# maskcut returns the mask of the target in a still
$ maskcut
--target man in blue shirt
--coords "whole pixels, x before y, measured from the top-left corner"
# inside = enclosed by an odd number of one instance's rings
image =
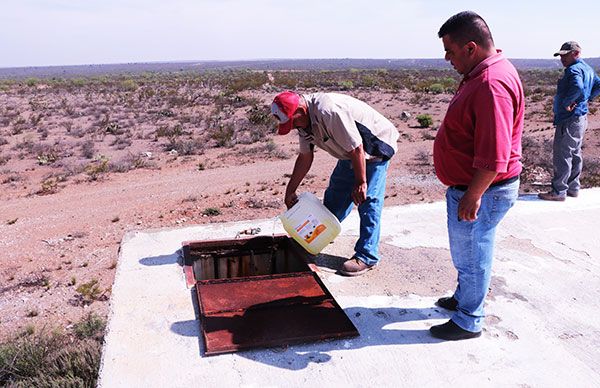
[[[559,80],[553,106],[555,133],[553,145],[553,162],[554,176],[552,180],[552,191],[538,194],[541,200],[564,201],[566,196],[577,197],[580,187],[580,176],[582,169],[582,155],[581,151],[582,143],[587,124],[588,102],[600,93],[600,79],[593,69],[580,58],[581,48],[577,42],[570,41],[563,44],[558,52],[554,56],[560,56],[561,62],[565,68],[563,77]]]

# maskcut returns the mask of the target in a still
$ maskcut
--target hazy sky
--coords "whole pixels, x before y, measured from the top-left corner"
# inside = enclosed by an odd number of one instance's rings
[[[448,17],[460,11],[469,9],[479,13],[489,24],[497,47],[513,58],[550,58],[565,40],[577,40],[582,45],[584,57],[600,57],[600,0],[557,1],[499,0],[490,1],[434,0],[425,1],[407,0],[312,0],[296,1],[262,0],[0,0],[0,67],[144,62],[190,60],[225,60],[282,58],[443,58],[442,45],[436,34],[439,28]]]

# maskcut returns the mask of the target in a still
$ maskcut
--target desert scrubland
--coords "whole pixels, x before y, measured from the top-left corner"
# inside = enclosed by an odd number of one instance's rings
[[[97,362],[121,240],[127,231],[274,217],[284,210],[283,193],[293,166],[297,145],[296,135],[276,136],[268,105],[276,93],[289,88],[303,92],[332,91],[350,94],[371,104],[396,124],[400,134],[397,153],[391,165],[387,183],[386,206],[443,200],[444,188],[436,179],[432,164],[432,143],[449,102],[460,78],[454,71],[442,69],[368,70],[303,70],[299,71],[223,70],[100,75],[76,78],[25,78],[0,80],[0,311],[0,340],[12,345],[15,337],[29,338],[33,350],[42,333],[57,332],[50,345],[71,346],[77,355]],[[527,97],[521,193],[533,193],[547,189],[551,177],[552,99],[560,70],[521,70]],[[591,104],[590,122],[584,145],[583,187],[600,186],[600,103]],[[323,152],[317,152],[315,163],[301,189],[322,195],[335,160]],[[12,354],[4,347],[0,353],[0,383],[11,376],[1,366]]]

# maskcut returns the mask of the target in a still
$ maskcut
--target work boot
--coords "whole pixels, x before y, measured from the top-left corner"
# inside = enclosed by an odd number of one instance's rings
[[[361,260],[355,257],[353,257],[346,261],[343,265],[340,273],[347,276],[358,276],[363,274],[372,269],[375,266],[368,265]]]
[[[432,336],[440,339],[452,341],[476,338],[481,336],[481,331],[477,332],[473,332],[465,330],[460,327],[455,323],[451,320],[443,324],[434,326],[429,329]]]
[[[457,311],[457,309],[458,301],[452,296],[448,297],[443,297],[437,300],[436,305],[445,309],[453,311]]]
[[[578,197],[579,193],[579,191],[577,190],[567,190],[567,196],[575,198]]]
[[[540,193],[538,194],[538,198],[549,201],[565,201],[566,195],[561,195],[553,191],[551,191],[544,193]]]

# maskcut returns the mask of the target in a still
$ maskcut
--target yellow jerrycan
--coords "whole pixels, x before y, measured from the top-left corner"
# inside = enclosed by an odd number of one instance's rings
[[[287,233],[311,254],[316,255],[334,239],[341,232],[341,225],[337,218],[327,209],[315,195],[309,192],[305,192],[298,196],[298,202],[289,209],[279,216],[283,226]]]

